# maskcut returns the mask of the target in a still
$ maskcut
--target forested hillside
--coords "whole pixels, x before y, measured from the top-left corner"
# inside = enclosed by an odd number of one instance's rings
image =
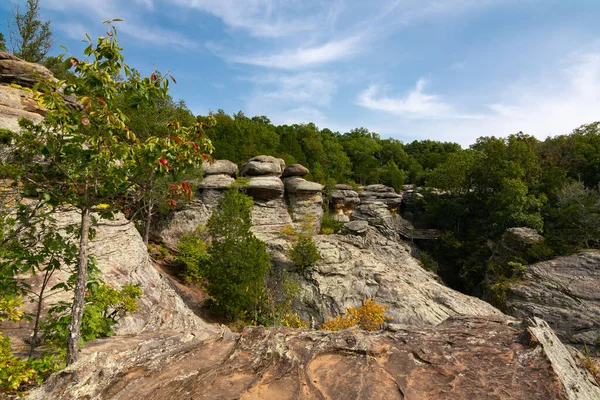
[[[443,233],[439,240],[421,244],[439,264],[438,273],[453,287],[469,293],[481,294],[483,281],[491,268],[488,264],[493,245],[507,228],[521,226],[531,227],[544,234],[546,243],[538,246],[525,263],[570,253],[579,249],[600,247],[600,139],[599,122],[582,126],[570,133],[541,140],[521,132],[503,138],[481,137],[466,150],[456,143],[425,140],[405,143],[393,138],[383,138],[365,128],[358,128],[344,134],[310,124],[274,126],[266,116],[248,118],[241,111],[231,117],[220,110],[212,115],[218,122],[206,132],[215,146],[214,158],[231,160],[239,164],[257,154],[268,154],[283,158],[288,163],[301,163],[311,170],[310,179],[323,183],[348,183],[362,185],[382,183],[401,191],[403,183],[443,190],[442,195],[424,190],[425,198],[410,205],[414,222],[422,227],[440,229]],[[498,275],[510,275],[510,271],[497,271]]]

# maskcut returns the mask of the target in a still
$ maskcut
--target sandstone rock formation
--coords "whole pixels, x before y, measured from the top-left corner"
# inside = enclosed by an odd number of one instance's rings
[[[388,239],[371,226],[362,236],[346,235],[319,235],[314,238],[322,257],[314,267],[301,276],[295,273],[295,266],[288,257],[289,243],[279,236],[257,233],[259,237],[265,241],[272,257],[272,273],[276,276],[282,276],[285,270],[288,279],[296,279],[302,288],[295,309],[306,319],[317,325],[325,320],[345,311],[347,307],[359,307],[366,298],[376,298],[377,302],[388,307],[387,314],[397,323],[424,325],[436,324],[453,315],[502,315],[499,311],[487,303],[476,298],[464,295],[438,283],[434,274],[422,268],[419,262],[411,256],[409,245],[399,241]]]
[[[297,228],[303,224],[309,222],[313,225],[315,232],[319,232],[323,215],[323,201],[322,194],[323,186],[317,183],[308,181],[298,176],[291,176],[284,179],[287,199],[287,201],[291,209],[291,217]]]
[[[506,312],[516,317],[521,318],[536,316],[546,320],[562,340],[576,344],[582,344],[595,345],[600,337],[600,251],[591,250],[526,266],[522,279],[509,285],[505,294],[505,303]]]
[[[503,320],[457,317],[449,319],[435,327],[422,328],[398,325],[385,332],[369,333],[354,329],[335,332],[249,327],[239,336],[214,337],[208,340],[200,340],[189,334],[142,335],[97,341],[86,346],[79,362],[52,377],[42,386],[29,395],[30,400],[63,399],[124,399],[141,398],[149,400],[190,399],[418,399],[426,400],[445,399],[597,400],[600,396],[600,389],[592,384],[589,374],[575,367],[575,362],[550,329],[539,320],[534,320],[530,328],[512,327]]]
[[[247,163],[243,165],[240,171],[242,176],[260,176],[264,175],[269,176],[281,176],[285,168],[285,161],[279,158],[261,155],[251,158]]]
[[[45,114],[45,110],[41,109],[33,98],[32,94],[18,88],[11,86],[11,84],[15,84],[25,87],[32,87],[42,77],[47,78],[52,76],[49,70],[40,65],[23,61],[8,53],[0,52],[0,129],[8,129],[15,132],[19,131],[18,119],[24,117],[37,122],[41,121]]]
[[[526,260],[528,257],[528,250],[534,245],[543,241],[545,239],[533,229],[525,227],[508,228],[495,248],[491,260],[492,261],[500,265],[506,265],[509,261],[518,260]]]
[[[217,331],[218,329],[206,323],[194,314],[184,303],[174,290],[168,280],[164,277],[151,265],[147,250],[140,235],[133,225],[121,215],[111,221],[102,221],[96,229],[96,235],[90,246],[90,254],[95,258],[102,277],[106,284],[117,287],[127,284],[139,284],[144,295],[138,301],[139,308],[137,312],[126,317],[120,321],[115,330],[117,334],[138,334],[142,332],[165,330],[194,330],[196,335],[205,338]],[[20,340],[25,341],[32,332],[32,323],[22,319],[18,324],[5,324],[1,330],[16,339],[13,343],[18,349]],[[55,217],[59,226],[65,226],[79,222],[79,215],[74,211],[58,212]],[[44,315],[48,305],[60,300],[70,301],[73,293],[57,290],[45,300]],[[66,280],[69,274],[65,271],[55,272],[50,282],[49,288],[55,284]],[[42,275],[27,280],[34,291],[38,292]],[[24,299],[25,312],[34,312],[35,304]]]
[[[357,192],[349,185],[341,185],[339,184],[335,186],[337,190],[332,193],[329,206],[331,217],[336,220],[344,222],[348,222],[355,207],[361,202]]]
[[[281,177],[283,178],[295,176],[300,177],[302,177],[308,174],[309,174],[309,170],[305,167],[300,164],[291,164],[285,168]]]

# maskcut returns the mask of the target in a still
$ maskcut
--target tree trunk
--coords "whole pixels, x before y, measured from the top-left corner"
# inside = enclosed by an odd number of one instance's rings
[[[150,234],[152,220],[153,210],[153,204],[151,199],[147,207],[147,213],[146,217],[144,233],[143,240],[145,245],[147,246],[149,242],[149,238]]]
[[[90,221],[89,208],[82,209],[80,235],[80,239],[78,259],[78,272],[74,295],[73,303],[71,313],[71,320],[69,328],[69,334],[67,338],[67,347],[66,362],[67,366],[75,363],[78,359],[80,333],[85,302],[85,296],[87,281],[88,251],[89,235]]]
[[[38,297],[38,301],[36,313],[35,318],[35,322],[32,340],[31,344],[28,358],[31,359],[33,355],[34,350],[37,344],[37,337],[39,328],[39,324],[42,306],[43,300],[43,295],[51,275],[50,270],[46,270],[43,281],[40,293]]]

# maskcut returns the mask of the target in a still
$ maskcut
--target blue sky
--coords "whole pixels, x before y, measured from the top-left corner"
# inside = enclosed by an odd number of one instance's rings
[[[100,20],[119,17],[125,21],[117,26],[128,63],[148,74],[155,66],[162,71],[170,71],[179,82],[170,91],[175,98],[183,98],[195,114],[222,109],[231,114],[240,110],[249,116],[266,114],[275,124],[312,122],[342,132],[363,126],[384,136],[407,141],[426,139],[453,141],[467,146],[483,135],[505,136],[521,130],[540,138],[570,132],[574,127],[600,119],[600,0],[399,0],[395,1],[305,0],[40,0],[43,19],[50,19],[58,42],[54,53],[60,53],[59,43],[65,45],[73,55],[82,55],[84,33],[97,36],[106,31]],[[12,7],[25,1],[3,0],[0,4],[0,22],[10,18]]]

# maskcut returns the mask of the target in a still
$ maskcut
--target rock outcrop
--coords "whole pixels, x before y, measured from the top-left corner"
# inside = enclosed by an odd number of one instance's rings
[[[530,328],[512,327],[503,320],[457,317],[447,320],[436,327],[392,326],[390,331],[370,333],[354,329],[335,332],[249,327],[239,336],[228,335],[202,340],[183,334],[142,335],[97,341],[88,345],[83,351],[79,362],[52,377],[42,386],[29,395],[30,400],[63,399],[124,399],[141,398],[149,400],[190,399],[421,399],[425,400],[446,399],[597,400],[600,396],[600,389],[591,383],[591,377],[584,371],[577,369],[573,359],[551,330],[539,320],[533,320]]]
[[[315,232],[319,232],[323,215],[323,200],[322,195],[323,185],[305,180],[301,177],[307,174],[309,170],[301,166],[303,169],[299,168],[297,163],[294,169],[286,168],[287,176],[288,177],[284,178],[287,201],[290,207],[292,220],[297,228],[306,223],[310,223],[314,226]]]
[[[595,345],[600,337],[600,251],[584,251],[577,254],[558,258],[526,266],[521,280],[509,284],[504,295],[506,312],[518,318],[537,317],[544,319],[557,333],[562,340],[575,344],[582,344]]]
[[[331,194],[329,208],[331,217],[336,220],[344,222],[350,221],[350,216],[356,206],[361,202],[357,192],[349,185],[342,185],[338,184],[335,191]]]
[[[313,268],[301,275],[295,274],[295,266],[288,257],[289,243],[279,236],[261,234],[257,235],[266,242],[272,258],[274,276],[282,276],[285,270],[288,278],[297,280],[301,287],[299,298],[294,308],[302,317],[318,325],[326,319],[345,312],[346,308],[360,306],[366,298],[376,298],[377,302],[388,307],[387,314],[397,323],[424,325],[435,325],[452,315],[502,315],[499,311],[486,302],[457,292],[439,283],[433,273],[426,271],[416,259],[411,256],[409,244],[389,239],[370,226],[362,235],[318,235],[314,239],[322,257]]]
[[[26,62],[6,52],[0,52],[0,129],[7,129],[16,132],[20,131],[18,123],[19,118],[24,117],[37,122],[41,121],[45,114],[45,110],[41,109],[33,98],[32,94],[21,89],[11,86],[13,83],[25,87],[32,87],[39,81],[40,77],[47,78],[52,77],[51,72],[41,65]]]
[[[535,244],[540,243],[544,241],[544,237],[539,234],[533,229],[526,227],[516,227],[507,229],[498,243],[495,248],[491,260],[497,264],[504,266],[510,261],[519,260],[523,262],[529,257],[528,252]]]
[[[192,312],[185,304],[172,287],[170,282],[152,266],[145,246],[140,235],[133,225],[121,215],[111,221],[102,221],[96,229],[96,234],[90,245],[90,254],[95,258],[102,277],[106,284],[117,288],[127,284],[137,284],[142,289],[143,295],[138,301],[138,311],[120,320],[115,330],[117,334],[135,334],[165,330],[188,331],[193,330],[198,337],[206,338],[219,330],[206,323]],[[4,324],[2,331],[15,339],[13,343],[17,349],[20,343],[27,340],[33,330],[32,322],[22,320],[17,324]],[[80,215],[74,211],[66,211],[55,214],[58,226],[65,226],[77,223]],[[60,300],[71,301],[72,293],[56,289],[53,295],[45,299],[42,316],[45,316],[48,305]],[[59,271],[54,273],[48,287],[60,282],[64,282],[69,277],[67,271]],[[34,292],[38,292],[42,276],[26,279]],[[35,312],[35,304],[24,299],[25,312]]]

